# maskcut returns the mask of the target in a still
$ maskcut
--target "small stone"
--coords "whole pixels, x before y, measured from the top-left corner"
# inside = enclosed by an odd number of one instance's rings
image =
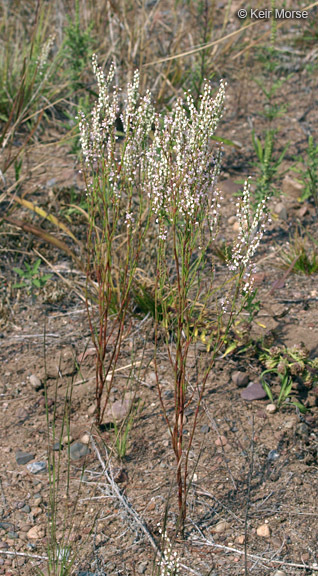
[[[235,538],[235,543],[242,545],[245,543],[245,535],[240,535]]]
[[[309,428],[306,423],[301,422],[303,423],[298,424],[296,428],[296,434],[300,436],[305,439],[307,439],[309,435]]]
[[[228,443],[227,439],[224,435],[220,435],[215,442],[215,445],[219,447],[223,447],[224,446]]]
[[[112,421],[114,420],[118,422],[125,420],[129,414],[132,406],[133,398],[134,400],[134,395],[127,393],[123,399],[116,401],[111,405],[110,410],[107,415],[105,413],[105,422],[108,416],[108,421]]]
[[[21,509],[25,506],[25,502],[23,501],[18,501],[17,503],[16,501],[15,508],[19,510],[20,509]]]
[[[148,562],[146,561],[142,562],[138,565],[138,566],[137,570],[138,574],[144,574],[146,571],[148,564]]]
[[[267,395],[260,382],[250,382],[250,383],[247,388],[246,388],[241,392],[241,396],[244,400],[249,401],[251,401],[263,399],[267,397]]]
[[[39,507],[33,507],[31,511],[32,514],[35,519],[37,517],[42,513],[42,509]]]
[[[72,443],[73,441],[73,437],[71,435],[67,436],[67,435],[63,437],[62,442],[63,445],[67,445]]]
[[[36,391],[41,389],[42,387],[43,386],[41,381],[36,375],[32,374],[29,379],[30,383],[32,386]]]
[[[94,415],[96,411],[96,407],[95,405],[91,405],[87,410],[87,413],[89,416],[93,416]]]
[[[27,504],[23,506],[21,510],[22,512],[26,513],[30,513],[31,511],[31,509],[29,505]]]
[[[263,524],[257,528],[257,534],[259,537],[266,538],[270,538],[271,533],[270,528],[268,524]]]
[[[287,576],[286,572],[281,570],[277,570],[273,575],[274,576]]]
[[[288,175],[286,175],[283,180],[282,185],[282,190],[285,195],[290,198],[291,196],[295,199],[299,200],[302,195],[303,189],[304,188],[303,184],[295,179],[292,178]]]
[[[276,204],[274,208],[274,211],[280,219],[286,221],[288,217],[287,212],[285,205],[281,202],[280,202]]]
[[[205,434],[209,432],[210,431],[210,427],[207,425],[202,425],[200,429],[201,433]]]
[[[233,231],[238,232],[240,231],[240,225],[238,221],[236,221],[235,223],[234,221],[233,227],[232,225]]]
[[[39,401],[39,405],[48,409],[52,407],[54,404],[54,400],[50,398],[48,398],[42,397]]]
[[[34,462],[27,465],[27,469],[33,474],[36,474],[44,472],[47,470],[47,463],[43,461],[37,461],[39,462]]]
[[[58,451],[62,448],[62,444],[59,443],[61,442],[55,442],[52,447],[53,452],[54,451]]]
[[[90,438],[89,434],[85,433],[87,434],[85,434],[81,437],[81,441],[83,444],[88,445],[90,442]]]
[[[268,453],[267,460],[271,462],[273,461],[276,461],[280,456],[279,452],[276,450],[272,450]]]
[[[224,520],[222,520],[216,524],[212,529],[212,533],[215,534],[221,534],[225,532],[230,528],[230,524],[226,521]]]
[[[12,530],[14,529],[14,525],[13,523],[4,521],[5,522],[0,522],[0,529],[5,530],[5,531]]]
[[[18,533],[11,531],[7,533],[7,535],[8,539],[12,539],[14,540],[19,538]]]
[[[40,496],[38,497],[34,497],[34,501],[33,502],[35,507],[38,507],[42,502],[42,497]]]
[[[238,387],[243,387],[247,385],[249,381],[249,377],[247,373],[240,371],[236,371],[231,374],[231,376],[232,382]]]
[[[45,529],[43,526],[37,525],[35,526],[34,526],[28,531],[27,536],[30,539],[41,539],[45,537]]]
[[[15,455],[16,461],[18,465],[24,465],[34,459],[34,454],[29,453],[18,450]]]
[[[274,414],[277,410],[277,408],[275,404],[268,404],[266,407],[266,409],[267,413],[272,414]]]
[[[234,215],[233,215],[229,217],[228,220],[228,224],[231,225],[232,225],[237,222],[237,217]]]
[[[70,447],[70,456],[71,460],[78,460],[85,456],[89,453],[89,449],[88,446],[79,441],[73,443]]]

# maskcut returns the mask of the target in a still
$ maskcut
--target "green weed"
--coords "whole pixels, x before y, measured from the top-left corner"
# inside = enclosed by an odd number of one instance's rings
[[[29,293],[35,288],[41,289],[45,286],[47,282],[52,276],[51,274],[41,274],[40,270],[41,260],[39,257],[33,264],[24,263],[24,269],[18,268],[12,268],[18,275],[22,281],[13,285],[13,288],[26,288]]]

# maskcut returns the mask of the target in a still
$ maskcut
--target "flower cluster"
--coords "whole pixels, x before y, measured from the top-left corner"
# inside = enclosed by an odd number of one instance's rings
[[[250,279],[251,273],[250,262],[256,251],[264,234],[268,218],[267,206],[268,198],[263,199],[258,205],[252,220],[250,214],[251,202],[250,198],[251,194],[249,181],[247,180],[244,185],[242,197],[237,204],[237,218],[239,225],[239,232],[229,265],[230,270],[236,271],[244,269],[247,270],[246,275],[246,290],[250,285]]]
[[[159,532],[161,536],[163,543],[164,549],[162,553],[162,557],[158,564],[160,567],[160,572],[159,576],[177,576],[181,573],[179,572],[180,566],[180,562],[176,551],[172,553],[172,544],[170,539],[167,534],[166,530],[162,531],[159,527]]]
[[[221,81],[219,90],[215,98],[212,97],[212,90],[209,84],[205,85],[198,111],[190,93],[186,93],[186,101],[178,99],[171,114],[163,117],[156,116],[154,137],[151,147],[147,150],[148,193],[160,230],[161,237],[165,239],[167,222],[171,223],[177,214],[187,223],[193,226],[207,216],[209,226],[213,230],[219,211],[220,194],[215,188],[220,170],[221,150],[219,149],[212,156],[210,147],[211,139],[222,116],[225,96],[225,83]]]
[[[154,113],[149,91],[142,99],[139,94],[139,73],[135,72],[132,84],[128,84],[126,99],[122,102],[123,113],[119,114],[121,107],[118,88],[113,85],[115,70],[113,63],[110,67],[107,77],[98,65],[96,54],[92,58],[93,69],[98,83],[98,98],[89,117],[86,117],[82,112],[79,124],[80,140],[84,163],[84,171],[91,173],[88,179],[87,194],[91,194],[96,178],[108,192],[114,201],[122,196],[126,196],[127,188],[132,192],[134,185],[139,183],[147,139],[151,130]],[[124,134],[119,133],[116,124],[119,120],[122,122]],[[133,220],[129,212],[125,222],[130,226]],[[120,139],[124,136],[124,143],[120,146]]]

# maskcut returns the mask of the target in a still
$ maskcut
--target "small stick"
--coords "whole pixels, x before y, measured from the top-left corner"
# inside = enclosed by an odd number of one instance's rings
[[[318,571],[318,565],[316,564],[311,565],[295,563],[291,563],[283,561],[271,559],[264,558],[264,557],[253,554],[247,554],[247,557],[252,559],[259,560],[265,563],[273,564],[277,564],[282,566],[286,566],[305,569],[314,571]],[[229,552],[233,552],[242,556],[245,556],[245,551],[239,550],[232,547],[217,544],[205,538],[205,541],[196,540],[192,542],[192,545],[201,545],[199,546],[205,545],[216,548],[228,551]]]

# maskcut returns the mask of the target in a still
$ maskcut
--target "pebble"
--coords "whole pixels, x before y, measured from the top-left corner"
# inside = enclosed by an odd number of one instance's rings
[[[52,447],[53,451],[60,451],[58,450],[62,449],[62,444],[59,443],[61,442],[55,442]]]
[[[239,232],[240,230],[240,224],[237,220],[236,223],[235,221],[232,227],[235,232]]]
[[[28,531],[27,535],[29,539],[41,539],[45,537],[45,529],[43,526],[37,525],[35,526],[34,526]]]
[[[9,530],[13,530],[14,528],[14,524],[10,522],[7,522],[3,521],[5,522],[0,522],[0,529],[2,529],[6,531]]]
[[[279,218],[280,219],[286,221],[288,217],[287,212],[285,205],[281,202],[280,202],[275,205],[274,209],[275,215],[276,213]]]
[[[87,413],[89,416],[93,416],[94,415],[96,411],[96,407],[95,405],[91,405],[87,410]]]
[[[227,439],[224,435],[220,435],[215,442],[215,445],[219,447],[222,446],[222,447],[226,445],[228,443]]]
[[[47,463],[43,461],[39,461],[37,462],[33,462],[27,465],[27,469],[33,474],[36,474],[44,472],[47,470]]]
[[[271,533],[270,528],[268,524],[263,524],[257,528],[257,534],[259,537],[266,538],[270,538]]]
[[[42,509],[39,507],[36,507],[32,508],[31,512],[34,518],[38,517],[42,512]]]
[[[267,460],[270,461],[276,461],[280,456],[279,452],[278,451],[273,449],[268,453]]]
[[[30,383],[32,386],[36,391],[41,389],[42,387],[42,383],[41,381],[36,375],[32,374],[29,379]]]
[[[249,381],[249,375],[245,372],[240,371],[236,371],[231,374],[231,376],[232,382],[238,387],[243,387],[247,385]]]
[[[41,495],[34,495],[34,500],[33,502],[35,507],[37,507],[42,503],[42,499]]]
[[[70,447],[70,456],[71,460],[78,460],[85,456],[89,453],[89,449],[88,446],[79,441],[73,443]]]
[[[241,396],[244,400],[248,401],[259,400],[267,397],[267,395],[260,382],[250,382],[250,383],[247,388],[246,388],[241,392]]]
[[[30,513],[31,511],[31,507],[27,504],[23,506],[21,510],[22,512],[26,513]]]
[[[207,425],[202,425],[200,429],[201,433],[205,434],[209,432],[210,431],[210,427]]]
[[[305,439],[307,439],[309,435],[309,428],[306,423],[301,422],[303,423],[298,424],[296,428],[296,434],[300,436]]]
[[[237,222],[237,217],[234,215],[233,215],[228,218],[228,222],[231,226],[232,225]]]
[[[70,436],[64,436],[62,440],[62,444],[65,445],[71,444],[73,442],[73,438],[72,435],[68,435]]]
[[[89,434],[85,433],[81,438],[81,442],[86,445],[88,445],[90,442],[90,438]]]
[[[224,520],[222,520],[216,524],[212,529],[212,533],[215,534],[221,534],[225,532],[230,528],[230,524],[226,521]]]
[[[235,538],[235,543],[242,545],[245,543],[245,535],[240,535]]]
[[[18,450],[15,455],[16,461],[18,465],[24,465],[34,459],[34,454],[29,453]]]
[[[273,575],[274,576],[287,576],[286,572],[281,570],[277,570]]]
[[[284,194],[288,197],[292,196],[298,200],[299,197],[301,197],[303,190],[303,184],[295,179],[292,178],[288,175],[286,175],[283,180],[282,185],[282,190]]]
[[[277,408],[275,404],[268,404],[266,407],[266,409],[267,413],[272,414],[274,414],[277,410]]]

